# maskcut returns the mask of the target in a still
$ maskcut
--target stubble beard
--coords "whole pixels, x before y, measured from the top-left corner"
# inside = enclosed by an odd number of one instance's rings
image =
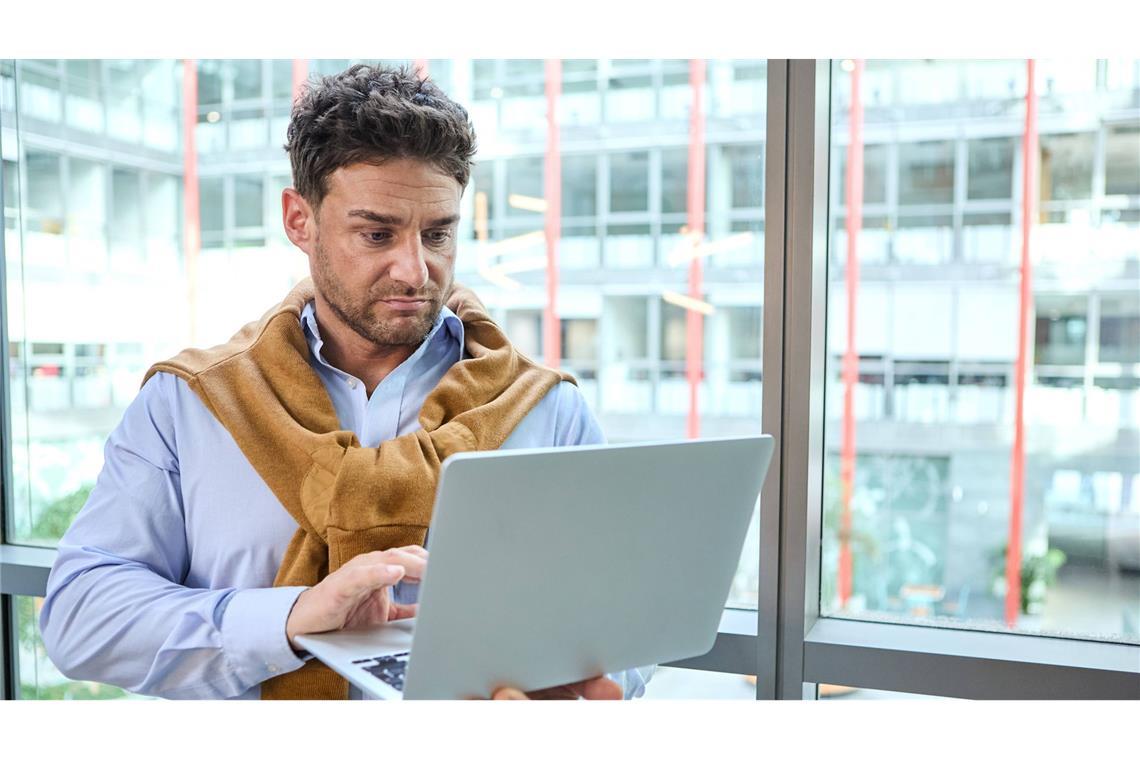
[[[444,293],[450,288],[450,281],[441,291],[429,282],[421,292],[393,281],[377,284],[367,293],[356,295],[344,286],[332,270],[324,250],[318,239],[316,246],[313,274],[314,285],[330,308],[342,322],[363,338],[380,347],[417,346],[426,338],[442,309]],[[382,299],[391,297],[422,298],[428,301],[428,309],[421,314],[380,318],[374,313],[372,306]]]

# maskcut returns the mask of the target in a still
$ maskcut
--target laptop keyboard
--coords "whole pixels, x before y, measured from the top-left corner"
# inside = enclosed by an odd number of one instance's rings
[[[398,654],[380,656],[353,661],[353,664],[358,665],[366,671],[398,691],[404,691],[405,673],[410,652],[403,652]]]

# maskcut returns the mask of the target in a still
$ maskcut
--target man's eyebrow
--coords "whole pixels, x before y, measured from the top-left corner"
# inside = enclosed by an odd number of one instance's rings
[[[452,225],[458,223],[460,218],[458,214],[455,214],[439,218],[431,221],[428,225],[430,227],[443,227]]]
[[[353,209],[348,212],[346,216],[353,217],[359,217],[378,224],[398,225],[402,223],[402,219],[397,216],[378,213],[364,209]]]
[[[398,226],[404,221],[401,217],[392,215],[378,213],[364,209],[353,209],[348,212],[346,216],[361,218],[374,223],[381,224]],[[448,226],[457,223],[460,217],[456,214],[435,219],[428,222],[427,226],[432,228]]]

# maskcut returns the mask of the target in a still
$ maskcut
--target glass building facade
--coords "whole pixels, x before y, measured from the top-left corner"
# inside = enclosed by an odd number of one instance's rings
[[[868,61],[861,70],[862,162],[853,398],[854,485],[845,526],[840,472],[845,386],[840,369],[848,344],[847,200],[852,65],[832,63],[826,398],[820,605],[824,615],[951,626],[1000,624],[1005,597],[1021,243],[1026,75],[1025,61]],[[0,60],[0,142],[3,164],[12,483],[7,536],[15,543],[52,546],[81,506],[102,464],[102,446],[150,364],[190,345],[213,346],[259,315],[308,271],[306,258],[287,242],[281,225],[280,192],[292,182],[283,145],[293,94],[302,78],[342,71],[352,60],[197,60],[194,113],[187,114],[183,61]],[[681,438],[691,431],[690,367],[699,346],[696,406],[700,437],[761,433],[768,67],[765,60],[561,60],[558,111],[561,196],[557,304],[561,367],[573,373],[611,443]],[[1038,61],[1038,148],[1026,425],[1021,631],[1140,643],[1140,60]],[[546,264],[547,66],[540,60],[384,61],[419,66],[470,113],[480,145],[463,209],[457,279],[475,289],[522,352],[548,357]],[[16,604],[24,696],[118,695],[112,688],[62,683],[38,650],[32,597]],[[756,610],[760,570],[758,522],[753,522],[728,606]],[[199,244],[188,255],[185,206],[187,155],[196,156]],[[691,243],[694,182],[702,185],[703,240]],[[700,103],[699,171],[692,171],[694,88]],[[840,589],[840,556],[851,555],[850,590]],[[700,290],[691,291],[692,259],[701,261]]]

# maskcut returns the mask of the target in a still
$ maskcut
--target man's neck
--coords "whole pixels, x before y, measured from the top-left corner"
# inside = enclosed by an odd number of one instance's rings
[[[415,352],[418,346],[408,345],[381,346],[363,337],[341,321],[333,311],[318,296],[314,301],[314,309],[323,345],[321,352],[325,360],[332,366],[358,378],[364,383],[367,394],[369,397],[382,380]]]

